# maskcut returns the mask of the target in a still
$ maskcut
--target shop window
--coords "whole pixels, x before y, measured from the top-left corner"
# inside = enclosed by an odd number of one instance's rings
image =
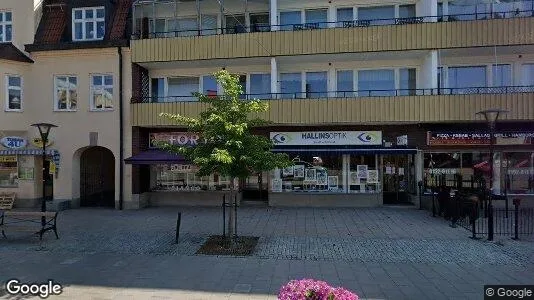
[[[534,152],[507,152],[503,154],[502,165],[503,169],[501,186],[506,189],[507,194],[534,194]]]
[[[0,187],[18,187],[18,173],[17,156],[0,156]]]
[[[174,164],[172,165],[156,165],[151,167],[151,178],[155,178],[152,183],[151,189],[155,191],[192,191],[225,190],[230,190],[230,177],[216,175],[206,176],[199,176],[196,174],[198,171],[198,167],[191,165],[184,165]]]
[[[319,192],[344,193],[343,180],[343,162],[342,155],[318,155],[300,154],[298,155],[289,155],[295,164],[288,168],[274,170],[271,182],[271,192]]]
[[[348,183],[349,187],[348,189],[350,193],[376,193],[381,191],[380,175],[377,164],[377,159],[376,155],[350,155],[350,169],[348,175]]]

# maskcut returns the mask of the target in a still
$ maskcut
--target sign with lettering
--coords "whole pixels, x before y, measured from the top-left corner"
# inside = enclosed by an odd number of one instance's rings
[[[427,135],[427,144],[431,146],[463,145],[490,145],[490,133],[450,133],[428,132]],[[511,132],[509,133],[495,133],[494,136],[496,145],[529,145],[534,144],[534,132]]]
[[[461,170],[454,168],[434,168],[436,169],[429,168],[431,169],[427,169],[429,174],[438,175],[445,175],[458,174],[460,173],[459,171]]]
[[[0,156],[0,162],[17,162],[17,157],[15,156]]]
[[[156,142],[164,142],[168,143],[172,145],[181,146],[196,146],[201,137],[196,133],[182,132],[162,132],[160,133],[149,133],[149,148],[157,148]]]
[[[400,146],[407,146],[408,144],[408,136],[406,135],[401,136],[397,137],[397,145]]]
[[[31,142],[35,147],[42,148],[43,146],[43,142],[41,138],[33,138]],[[47,147],[53,144],[52,140],[49,138],[48,137],[46,145]]]
[[[306,145],[382,145],[382,131],[318,131],[316,132],[270,132],[270,138],[276,146]]]
[[[10,137],[5,137],[1,139],[0,140],[0,144],[1,144],[5,147],[11,149],[21,149],[26,147],[27,146],[27,142],[26,138],[9,136]]]

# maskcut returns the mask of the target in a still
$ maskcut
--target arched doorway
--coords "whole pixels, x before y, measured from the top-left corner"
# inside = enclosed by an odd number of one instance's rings
[[[80,205],[87,207],[115,207],[115,159],[113,153],[109,150],[103,147],[96,146],[88,148],[82,152],[80,159]]]

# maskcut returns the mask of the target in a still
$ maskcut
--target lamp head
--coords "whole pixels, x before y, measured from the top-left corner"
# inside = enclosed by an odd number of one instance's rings
[[[31,126],[36,127],[39,131],[41,138],[43,141],[43,143],[46,143],[47,138],[51,128],[58,127],[56,125],[48,123],[34,123],[36,124],[31,124]]]

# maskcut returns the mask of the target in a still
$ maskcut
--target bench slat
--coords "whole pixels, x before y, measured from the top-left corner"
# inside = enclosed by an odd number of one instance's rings
[[[8,216],[27,217],[43,217],[41,216],[49,217],[51,218],[56,216],[56,212],[42,212],[24,211],[5,211],[4,214],[4,216]]]

